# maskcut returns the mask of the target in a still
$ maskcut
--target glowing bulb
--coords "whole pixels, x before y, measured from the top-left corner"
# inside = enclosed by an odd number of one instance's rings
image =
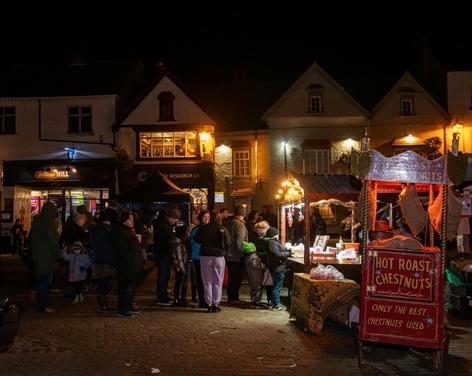
[[[202,132],[201,134],[200,132],[200,137],[201,141],[206,142],[210,139],[210,134],[208,133]]]
[[[277,199],[280,199],[281,196],[278,194],[274,197]]]
[[[282,188],[281,190],[280,188],[278,191],[279,194],[282,194],[283,192]]]
[[[354,146],[355,142],[353,139],[349,138],[345,141],[347,147],[350,149],[351,148]]]
[[[226,153],[230,151],[230,147],[227,146],[223,144],[222,144],[216,148],[216,151],[220,153]]]
[[[410,134],[406,137],[406,141],[409,143],[411,143],[415,141],[415,137],[411,134]]]

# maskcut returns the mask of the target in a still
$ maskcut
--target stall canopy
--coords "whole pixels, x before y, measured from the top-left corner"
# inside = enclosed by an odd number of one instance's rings
[[[160,172],[157,171],[152,174],[149,177],[134,188],[121,194],[115,195],[115,200],[119,202],[190,202],[190,195],[177,186]]]
[[[306,174],[299,174],[296,177],[303,188],[306,200],[310,202],[323,200],[336,199],[345,202],[351,200],[357,201],[359,195],[361,190],[361,181],[355,177],[351,175]]]

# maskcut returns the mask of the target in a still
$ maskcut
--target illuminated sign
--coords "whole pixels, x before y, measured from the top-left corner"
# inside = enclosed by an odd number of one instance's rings
[[[67,180],[71,178],[71,172],[66,169],[50,169],[49,171],[47,170],[39,170],[34,173],[34,178],[38,180]]]
[[[215,203],[224,203],[224,192],[215,192]]]

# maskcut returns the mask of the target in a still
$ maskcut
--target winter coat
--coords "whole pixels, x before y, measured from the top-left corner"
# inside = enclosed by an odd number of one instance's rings
[[[225,227],[219,225],[213,224],[209,224],[201,226],[195,237],[195,241],[201,244],[200,252],[200,256],[207,256],[224,257],[228,248],[231,246],[231,240],[228,231]]]
[[[238,218],[234,217],[231,221],[228,222],[228,231],[230,235],[231,241],[231,247],[228,249],[226,259],[230,262],[240,262],[243,260],[242,241],[248,241],[248,232],[244,222]]]
[[[93,265],[99,265],[103,264],[108,265],[115,265],[115,252],[113,244],[112,231],[111,226],[104,224],[99,224],[91,228],[90,238],[91,248],[93,251]]]
[[[245,261],[246,269],[248,277],[249,285],[253,287],[261,286],[263,273],[262,263],[257,253],[255,252],[251,254],[246,256],[245,257]]]
[[[174,229],[168,221],[168,217],[159,220],[156,227],[154,231],[154,244],[155,250],[158,258],[170,258],[172,245],[176,238]]]
[[[197,262],[200,258],[200,252],[201,244],[196,241],[195,242],[195,237],[201,226],[199,225],[194,227],[193,227],[190,233],[189,239],[191,247],[191,259]]]
[[[118,239],[116,253],[116,260],[118,277],[124,279],[130,278],[131,274],[143,270],[143,254],[138,240],[132,229],[121,224],[118,230]]]
[[[87,269],[90,267],[91,263],[90,257],[84,253],[68,253],[64,248],[63,252],[63,256],[64,260],[69,261],[69,274],[68,274],[70,282],[76,282],[85,280],[87,276]]]
[[[63,228],[60,238],[61,244],[70,245],[77,241],[81,242],[86,247],[88,243],[88,232],[85,231],[85,226],[81,227],[72,219],[67,221]]]
[[[176,242],[173,244],[172,251],[172,255],[174,268],[178,271],[183,272],[185,275],[186,271],[186,267],[189,257],[188,251],[184,243],[178,238],[176,238]]]
[[[291,256],[291,252],[287,252],[282,246],[278,240],[274,239],[268,239],[267,242],[268,242],[269,250],[268,256],[269,262],[269,269],[271,273],[275,272],[278,273],[284,271],[286,268],[287,257]]]
[[[57,211],[56,207],[53,203],[48,201],[43,206],[40,213],[35,218],[32,224],[30,235],[30,244],[36,275],[40,275],[54,271],[57,267],[58,261],[61,256],[55,221],[57,215]]]

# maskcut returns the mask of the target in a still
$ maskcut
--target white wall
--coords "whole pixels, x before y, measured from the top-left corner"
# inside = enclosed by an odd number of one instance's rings
[[[460,150],[468,153],[472,153],[472,81],[472,71],[463,71],[461,72],[448,72],[448,110],[452,120],[451,127],[455,122],[456,117],[464,125],[463,132],[460,143]],[[448,128],[448,138],[452,139],[452,130]]]
[[[93,96],[89,97],[70,97],[48,98],[41,99],[41,108],[42,138],[67,141],[63,142],[39,141],[39,98],[27,98],[23,99],[17,98],[0,98],[0,107],[16,107],[16,135],[0,135],[0,160],[18,160],[41,159],[68,158],[63,147],[75,147],[79,150],[76,158],[109,158],[115,156],[109,145],[93,145],[74,143],[76,141],[100,142],[100,134],[104,143],[113,143],[113,137],[111,127],[115,118],[115,96]],[[93,135],[87,134],[82,135],[74,134],[68,134],[68,106],[92,106],[92,123]]]
[[[183,124],[187,123],[208,124],[214,125],[214,121],[197,105],[175,84],[168,77],[163,77],[162,79],[141,102],[128,116],[122,123],[122,125],[156,125],[159,119],[159,102],[158,97],[161,92],[166,91],[170,91],[175,96],[174,105],[174,117],[175,121],[171,122],[159,122],[159,124],[173,123],[177,122]]]

